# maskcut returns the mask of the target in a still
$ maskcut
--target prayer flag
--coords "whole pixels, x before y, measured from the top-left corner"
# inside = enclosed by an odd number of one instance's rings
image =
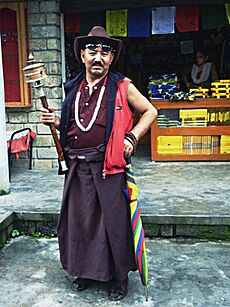
[[[152,34],[167,34],[174,33],[175,31],[174,22],[175,24],[175,7],[160,7],[152,10]]]
[[[225,4],[225,7],[226,13],[228,20],[229,25],[230,23],[230,4]]]
[[[146,7],[142,7],[140,8],[132,8],[128,10],[128,36],[131,37],[145,37],[150,35],[150,9]]]
[[[205,30],[222,27],[222,26],[226,25],[224,5],[212,4],[208,5],[205,5],[201,6],[201,12],[202,28]]]
[[[106,30],[109,36],[119,36],[126,37],[127,35],[127,10],[125,9],[123,10],[110,10],[106,11]]]
[[[180,6],[177,6],[176,9],[176,22],[177,30],[180,32],[185,32],[198,31],[199,17],[199,5],[184,5]]]
[[[75,13],[71,14],[64,14],[64,31],[67,32],[75,32],[79,33],[80,31],[80,15]]]

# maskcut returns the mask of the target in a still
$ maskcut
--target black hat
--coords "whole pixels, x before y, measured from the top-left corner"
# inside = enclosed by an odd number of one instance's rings
[[[117,61],[121,51],[122,47],[122,40],[118,39],[111,38],[107,33],[103,27],[99,26],[94,26],[91,30],[88,35],[89,36],[80,36],[75,38],[74,43],[74,49],[75,55],[79,63],[82,64],[80,53],[80,50],[84,48],[86,44],[93,43],[103,43],[112,46],[114,49],[114,56],[113,60],[112,65],[115,65]]]

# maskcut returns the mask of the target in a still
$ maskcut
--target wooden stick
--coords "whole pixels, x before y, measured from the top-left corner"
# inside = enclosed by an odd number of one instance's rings
[[[62,173],[68,170],[65,160],[61,145],[58,136],[57,131],[54,124],[49,124],[50,129],[55,145],[58,154],[58,158],[60,162],[61,166]],[[45,95],[42,86],[40,86],[39,89],[40,99],[42,103],[42,106],[48,110],[49,110],[49,107],[46,96]]]

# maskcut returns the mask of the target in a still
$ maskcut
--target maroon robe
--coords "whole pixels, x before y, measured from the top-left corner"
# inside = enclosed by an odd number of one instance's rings
[[[61,262],[63,267],[69,274],[84,278],[88,278],[101,281],[108,281],[113,277],[119,280],[125,279],[130,270],[136,270],[135,258],[132,234],[130,220],[130,212],[127,200],[124,192],[125,184],[125,174],[121,173],[107,176],[103,180],[102,175],[104,152],[99,151],[94,147],[100,144],[94,138],[90,143],[89,148],[85,149],[79,149],[79,143],[85,146],[84,133],[94,135],[99,124],[98,118],[105,118],[106,106],[104,97],[101,109],[98,115],[97,122],[89,132],[81,132],[74,122],[71,123],[69,134],[69,141],[66,150],[68,157],[69,171],[65,179],[62,206],[58,226],[58,236]],[[102,83],[101,82],[90,97],[90,103],[95,104]],[[84,103],[88,99],[84,93],[80,101],[80,112],[79,117],[81,118]],[[84,118],[85,123],[89,122],[93,111],[93,107],[91,114]],[[76,143],[74,140],[74,135],[82,136],[78,138]],[[100,143],[102,138],[98,138]],[[101,137],[102,130],[99,132]],[[82,159],[85,155],[86,159]]]

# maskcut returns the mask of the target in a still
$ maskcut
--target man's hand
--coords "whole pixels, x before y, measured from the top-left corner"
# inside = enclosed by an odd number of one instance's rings
[[[134,149],[132,144],[126,139],[124,139],[124,157],[127,159],[130,157]]]
[[[60,118],[56,116],[55,109],[51,107],[48,108],[50,109],[42,108],[40,110],[40,119],[43,124],[47,125],[54,124],[56,128],[58,128],[60,123]]]

